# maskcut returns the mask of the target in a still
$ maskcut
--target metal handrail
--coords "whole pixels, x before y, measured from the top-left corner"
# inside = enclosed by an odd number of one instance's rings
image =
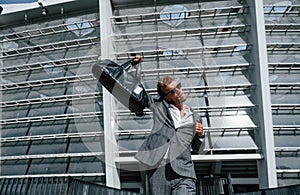
[[[53,103],[60,102],[73,101],[77,100],[96,99],[100,97],[101,97],[102,93],[98,92],[93,93],[76,94],[57,96],[53,96],[41,98],[26,99],[9,101],[1,102],[0,107],[1,108],[6,108],[10,107],[23,106],[40,104]]]
[[[69,114],[51,115],[42,116],[28,117],[17,118],[2,120],[0,120],[0,124],[2,125],[17,124],[31,123],[38,122],[55,121],[60,120],[69,120],[87,118],[91,118],[96,117],[103,116],[103,112],[87,112],[83,113],[75,113]]]
[[[3,50],[0,59],[3,58],[14,57],[24,55],[47,52],[52,51],[63,49],[67,49],[86,46],[93,45],[99,42],[100,37],[89,37],[87,38],[79,39],[64,41],[53,43],[44,44],[27,47],[19,48],[17,49]]]
[[[272,34],[273,33],[299,33],[300,31],[300,24],[288,23],[290,24],[267,24],[265,25],[266,29],[266,33]]]
[[[240,64],[231,64],[225,65],[227,64],[221,65],[203,66],[199,66],[179,68],[168,68],[150,69],[146,69],[142,70],[142,73],[143,77],[147,77],[158,76],[166,74],[166,75],[175,74],[173,75],[180,74],[188,74],[186,75],[195,74],[200,74],[204,72],[207,73],[226,72],[230,72],[234,75],[236,71],[240,71],[247,70],[253,67],[252,66],[252,65],[248,63],[242,63]]]
[[[232,6],[230,7],[215,8],[209,9],[199,9],[184,11],[165,12],[157,13],[159,12],[154,13],[140,14],[135,15],[115,16],[112,17],[112,23],[116,25],[127,24],[140,23],[151,22],[169,20],[175,20],[180,18],[172,18],[172,14],[182,14],[185,16],[184,19],[204,18],[213,17],[229,17],[246,14],[248,10],[248,6]],[[162,15],[160,14],[169,15],[170,17],[166,19],[162,19],[158,16]]]
[[[17,32],[0,35],[0,43],[3,43],[8,41],[23,40],[25,39],[37,37],[49,35],[56,34],[60,33],[74,31],[68,28],[69,25],[77,25],[78,28],[75,30],[81,30],[90,28],[92,27],[81,27],[77,24],[87,23],[85,22],[93,23],[93,26],[97,25],[97,20],[95,19],[92,20],[88,20],[79,22],[70,23],[66,23],[48,27],[28,30]]]
[[[269,71],[284,70],[291,71],[296,72],[294,71],[299,71],[300,69],[300,62],[291,62],[293,63],[288,62],[284,63],[285,62],[279,62],[277,63],[271,63],[267,64],[269,65]]]
[[[277,52],[288,52],[286,53],[293,52],[299,52],[300,50],[300,42],[298,43],[267,43],[267,51],[272,53]]]
[[[76,133],[72,133],[56,134],[38,135],[25,136],[11,137],[5,137],[0,138],[0,143],[5,144],[3,143],[18,142],[30,141],[45,140],[52,140],[61,139],[80,138],[95,137],[99,137],[104,135],[104,132],[100,131],[96,132],[92,132]]]
[[[129,33],[116,33],[112,36],[115,38],[115,42],[137,41],[146,40],[160,39],[177,38],[183,37],[204,36],[214,36],[225,35],[232,36],[233,34],[244,33],[249,31],[250,27],[250,25],[246,25],[242,24],[243,25],[225,26],[211,27],[195,28],[180,30],[176,30],[172,29],[167,31],[153,31],[149,32]]]
[[[64,77],[55,78],[47,79],[40,80],[26,81],[15,83],[6,84],[1,87],[0,91],[12,90],[17,89],[21,89],[28,88],[45,86],[61,84],[76,83],[74,82],[92,81],[97,79],[91,74],[87,74],[85,75],[79,75]]]
[[[92,55],[90,56],[83,56],[72,58],[67,58],[56,60],[46,61],[35,63],[25,64],[17,65],[6,67],[1,67],[0,75],[8,74],[13,73],[18,73],[20,72],[37,70],[45,69],[45,64],[50,65],[54,67],[63,67],[77,65],[85,63],[89,63],[97,61],[98,55]]]
[[[231,55],[251,50],[252,45],[244,43],[244,44],[225,45],[217,46],[192,47],[185,48],[167,49],[142,50],[117,52],[113,53],[113,55],[115,55],[118,60],[127,59],[131,59],[132,55],[139,54],[143,56],[144,58],[163,57],[184,56],[194,55],[205,54],[217,55],[222,54],[227,54]],[[177,52],[178,50],[182,50],[183,54]],[[239,49],[239,48],[243,48],[244,49]]]
[[[283,91],[285,90],[292,91],[296,91],[300,90],[300,83],[270,83],[270,87],[272,93],[273,90],[275,94],[276,93],[279,91]]]
[[[69,153],[51,154],[44,154],[26,155],[8,156],[2,156],[0,157],[0,161],[6,161],[17,160],[34,159],[40,159],[65,158],[88,157],[104,157],[105,153],[106,152],[88,152],[84,153]]]

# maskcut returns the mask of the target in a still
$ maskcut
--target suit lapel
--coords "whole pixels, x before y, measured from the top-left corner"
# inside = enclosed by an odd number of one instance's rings
[[[169,110],[170,104],[168,103],[164,100],[162,100],[164,109],[165,109],[165,112],[167,116],[166,122],[170,124],[173,129],[175,129],[175,127],[173,119]]]

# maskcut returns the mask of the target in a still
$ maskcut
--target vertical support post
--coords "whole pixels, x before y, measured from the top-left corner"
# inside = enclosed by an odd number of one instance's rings
[[[234,193],[233,188],[232,182],[231,173],[227,173],[228,187],[228,194],[231,195]]]
[[[103,102],[104,122],[104,134],[105,156],[106,178],[106,184],[107,186],[119,189],[121,188],[119,173],[116,167],[115,162],[115,156],[117,148],[116,138],[114,134],[116,126],[114,116],[112,112],[113,110],[113,98],[109,92],[103,87]],[[99,5],[100,27],[101,51],[101,59],[112,59],[114,50],[111,36],[113,32],[112,26],[110,21],[113,14],[112,9],[111,2],[108,0],[99,0]]]
[[[263,1],[259,0],[245,0],[244,2],[249,6],[247,15],[245,18],[246,22],[252,26],[247,36],[248,41],[253,45],[249,55],[250,61],[254,63],[253,71],[251,76],[255,84],[256,88],[254,92],[255,98],[254,102],[257,106],[257,110],[254,114],[257,124],[259,128],[255,134],[255,141],[261,149],[264,158],[262,160],[258,160],[258,173],[260,188],[270,188],[277,187],[277,180],[275,159],[273,127],[271,103],[271,99],[269,81],[268,64],[266,43],[265,26],[264,20]]]

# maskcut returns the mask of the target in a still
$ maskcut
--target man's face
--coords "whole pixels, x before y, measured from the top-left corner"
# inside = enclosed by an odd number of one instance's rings
[[[166,94],[167,94],[164,99],[169,103],[174,105],[175,106],[180,109],[182,105],[182,104],[186,99],[186,97],[183,91],[182,92],[181,84],[176,81],[172,81],[171,83],[166,86]]]

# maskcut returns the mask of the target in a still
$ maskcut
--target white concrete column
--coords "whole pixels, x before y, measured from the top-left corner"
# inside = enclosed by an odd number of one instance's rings
[[[114,108],[114,104],[112,95],[103,87],[103,101],[104,123],[104,136],[105,152],[106,174],[106,184],[107,186],[120,189],[121,187],[120,182],[120,178],[118,170],[115,165],[115,156],[117,148],[116,138],[114,133],[116,128],[114,114],[113,115]],[[113,32],[113,28],[111,22],[111,18],[113,14],[110,0],[99,0],[100,27],[101,51],[101,59],[113,59],[113,50],[114,52],[113,44],[111,36]]]
[[[255,98],[255,104],[258,106],[254,116],[259,127],[255,136],[255,140],[262,151],[263,159],[258,161],[258,168],[259,184],[261,189],[277,187],[277,181],[275,157],[274,144],[273,123],[272,118],[271,99],[269,82],[268,63],[266,41],[264,17],[263,4],[263,0],[244,0],[249,7],[247,16],[245,18],[246,22],[251,25],[250,31],[247,38],[252,45],[251,51],[249,55],[250,61],[254,63],[253,71],[251,76],[253,79],[256,87],[254,92]]]

